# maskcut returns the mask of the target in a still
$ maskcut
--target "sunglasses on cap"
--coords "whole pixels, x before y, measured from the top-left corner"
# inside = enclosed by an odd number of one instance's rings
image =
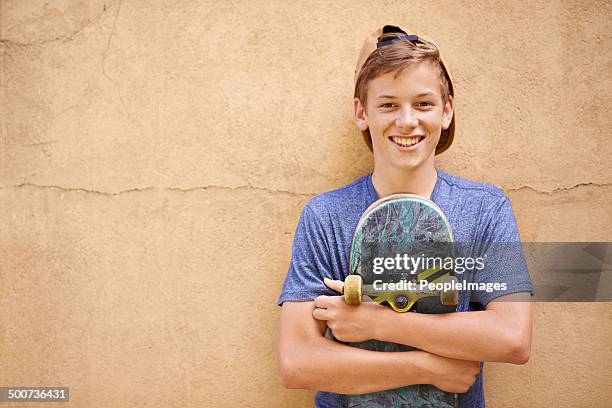
[[[396,26],[387,25],[383,27],[383,34],[378,38],[377,43],[377,48],[381,48],[385,46],[389,45],[402,40],[406,40],[414,44],[421,43],[421,41],[417,35],[408,35],[405,31],[400,28]],[[400,35],[384,40],[381,38],[386,34],[390,34],[388,33],[400,34]]]

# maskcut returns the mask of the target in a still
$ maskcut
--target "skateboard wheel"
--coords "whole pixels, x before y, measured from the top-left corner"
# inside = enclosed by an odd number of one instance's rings
[[[454,306],[458,304],[458,291],[453,289],[449,290],[442,290],[440,293],[440,300],[442,305],[449,306]],[[453,287],[457,287],[458,281],[456,277],[447,275],[442,278],[443,286],[447,286],[447,284],[453,285]]]
[[[344,297],[346,304],[357,305],[361,304],[362,292],[362,279],[360,275],[350,275],[346,277],[344,284]]]

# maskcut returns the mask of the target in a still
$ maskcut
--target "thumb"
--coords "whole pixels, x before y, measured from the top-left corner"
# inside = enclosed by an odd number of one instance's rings
[[[343,290],[344,282],[343,282],[339,280],[333,280],[328,278],[324,278],[324,283],[331,289],[339,293],[343,293]]]

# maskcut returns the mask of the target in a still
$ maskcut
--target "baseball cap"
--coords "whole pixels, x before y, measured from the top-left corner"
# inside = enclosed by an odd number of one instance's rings
[[[386,46],[398,41],[405,40],[409,41],[415,44],[421,41],[426,41],[432,43],[438,50],[440,57],[440,63],[449,84],[449,92],[454,98],[454,88],[450,74],[443,60],[441,51],[435,42],[421,35],[409,34],[397,26],[386,25],[377,29],[368,36],[364,41],[358,56],[354,77],[354,84],[355,86],[361,69],[368,58],[376,49]],[[436,148],[435,154],[437,155],[447,150],[451,145],[454,139],[455,123],[455,112],[449,127],[441,132],[440,140]],[[397,34],[397,36],[383,40],[381,37],[385,34]]]

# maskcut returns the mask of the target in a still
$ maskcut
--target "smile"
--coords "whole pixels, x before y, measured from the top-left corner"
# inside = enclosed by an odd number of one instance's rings
[[[397,145],[401,146],[402,147],[412,147],[420,143],[424,138],[423,136],[399,137],[401,136],[391,136],[389,139]]]

